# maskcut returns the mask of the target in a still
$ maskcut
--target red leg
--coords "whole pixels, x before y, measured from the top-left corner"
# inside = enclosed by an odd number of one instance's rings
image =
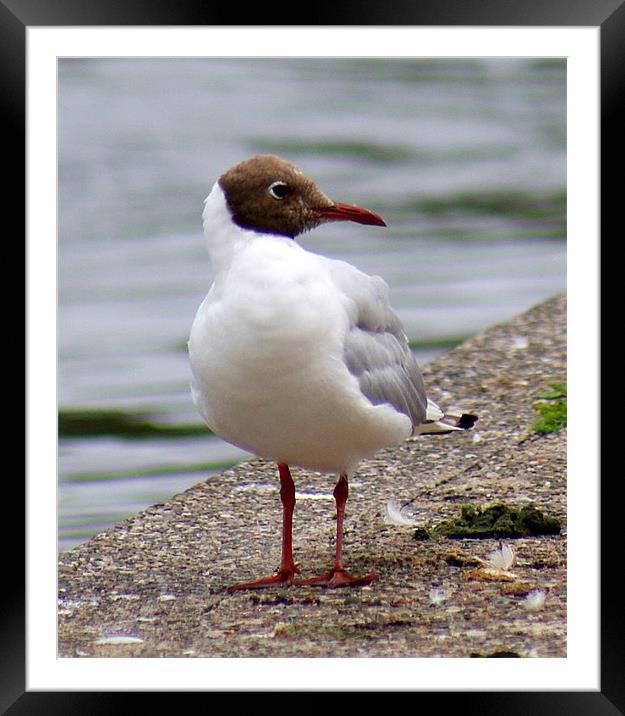
[[[235,584],[227,588],[229,592],[248,589],[255,589],[282,584],[286,586],[293,583],[295,574],[300,571],[293,560],[292,551],[292,525],[295,502],[295,489],[288,465],[284,464],[278,464],[281,485],[280,494],[283,510],[282,535],[282,550],[280,566],[274,575],[244,583]]]
[[[344,569],[342,555],[344,523],[345,505],[348,498],[348,479],[346,474],[341,474],[335,488],[334,493],[337,515],[336,550],[333,568],[326,574],[303,580],[297,580],[295,584],[305,584],[331,587],[348,586],[359,586],[368,585],[378,577],[374,572],[361,577],[354,577]]]

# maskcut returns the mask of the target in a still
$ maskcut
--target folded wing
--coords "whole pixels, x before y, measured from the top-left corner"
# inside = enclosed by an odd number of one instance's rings
[[[388,287],[380,277],[370,277],[344,262],[336,261],[333,265],[333,279],[344,291],[350,315],[350,325],[344,340],[344,360],[350,373],[357,378],[361,392],[373,405],[388,404],[410,418],[415,430],[427,417],[427,397],[422,377],[400,322],[390,305]]]

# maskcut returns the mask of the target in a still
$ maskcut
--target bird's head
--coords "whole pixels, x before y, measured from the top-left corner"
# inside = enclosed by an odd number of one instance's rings
[[[261,232],[287,236],[292,238],[325,222],[334,221],[352,221],[363,224],[387,226],[382,217],[372,211],[355,206],[334,201],[329,198],[293,164],[275,155],[263,154],[254,156],[234,166],[220,177],[219,182],[234,222],[241,227]]]

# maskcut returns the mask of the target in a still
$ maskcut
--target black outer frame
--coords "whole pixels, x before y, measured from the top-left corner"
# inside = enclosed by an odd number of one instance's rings
[[[624,112],[618,96],[625,93],[625,0],[438,0],[430,5],[418,0],[388,0],[378,4],[360,3],[355,0],[316,0],[311,6],[281,3],[274,9],[267,3],[246,3],[247,25],[297,25],[584,26],[601,27],[601,225],[621,225],[616,213],[621,208]],[[4,206],[25,207],[25,92],[26,28],[30,26],[135,25],[239,25],[240,7],[217,4],[210,6],[207,0],[91,0],[0,0],[0,119],[3,123],[3,147],[15,150],[9,160],[9,182],[3,189]],[[625,646],[621,602],[621,554],[609,554],[620,541],[611,526],[619,523],[616,518],[620,507],[615,480],[601,482],[601,637],[600,692],[554,692],[418,692],[419,706],[423,697],[433,697],[436,710],[460,709],[464,712],[510,716],[573,716],[625,714]],[[25,692],[25,563],[22,552],[5,548],[3,557],[12,561],[2,569],[9,582],[2,587],[2,609],[0,613],[0,710],[13,716],[40,714],[93,714],[126,713],[146,708],[147,692]],[[180,708],[178,693],[175,704],[166,692],[155,692],[159,707]],[[601,304],[606,303],[601,285]]]

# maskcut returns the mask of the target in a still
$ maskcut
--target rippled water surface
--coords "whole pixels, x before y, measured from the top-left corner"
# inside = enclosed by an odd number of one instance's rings
[[[59,61],[59,414],[60,546],[66,548],[143,507],[162,500],[246,456],[203,429],[189,395],[189,372],[185,346],[193,316],[212,280],[201,234],[202,202],[220,173],[236,162],[256,152],[274,152],[296,162],[330,197],[370,208],[386,217],[388,229],[329,223],[300,239],[307,249],[348,260],[369,273],[381,274],[390,285],[392,298],[421,363],[493,323],[513,316],[565,287],[566,233],[565,62],[536,60],[348,60],[314,59],[96,60],[66,59]]]

